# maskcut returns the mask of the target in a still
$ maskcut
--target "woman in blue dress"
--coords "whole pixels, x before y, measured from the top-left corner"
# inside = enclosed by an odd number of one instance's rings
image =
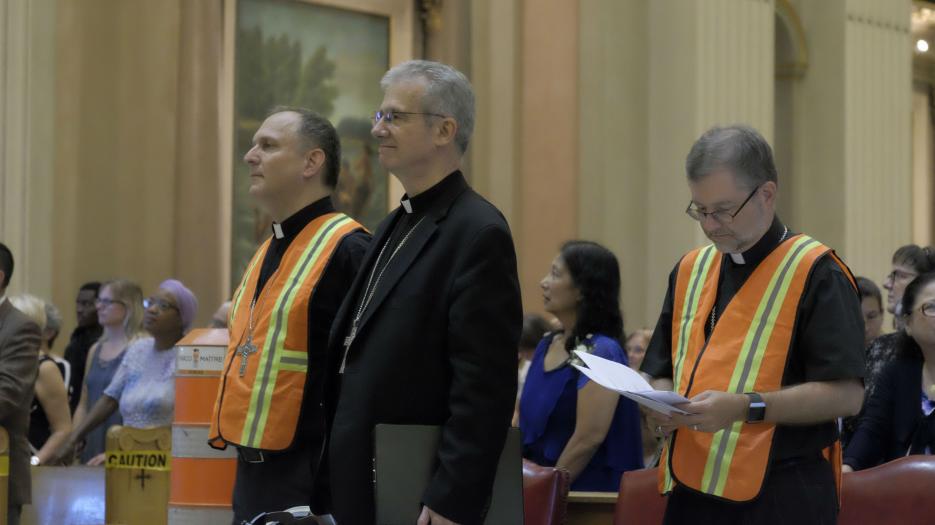
[[[572,351],[578,349],[627,365],[627,356],[620,343],[623,336],[623,323],[619,305],[620,281],[619,265],[613,253],[595,242],[569,241],[563,245],[558,256],[553,260],[550,271],[541,282],[545,310],[559,319],[564,331],[546,335],[537,348],[529,369],[520,402],[520,426],[523,436],[524,457],[540,465],[561,467],[569,471],[572,481],[571,490],[617,492],[622,472],[643,467],[639,412],[636,404],[594,383],[571,366],[574,359]]]

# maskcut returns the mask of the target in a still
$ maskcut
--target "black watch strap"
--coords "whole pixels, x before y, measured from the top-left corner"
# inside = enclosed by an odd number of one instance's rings
[[[766,405],[761,395],[755,392],[749,392],[744,394],[749,397],[749,406],[746,421],[748,423],[759,423],[765,420]]]

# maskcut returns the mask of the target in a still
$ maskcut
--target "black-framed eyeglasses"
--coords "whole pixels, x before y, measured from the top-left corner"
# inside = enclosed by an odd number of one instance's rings
[[[163,299],[154,298],[150,297],[143,300],[143,305],[145,309],[155,306],[160,311],[166,311],[172,309],[178,311],[178,307],[174,305]]]
[[[693,207],[691,201],[685,211],[688,216],[695,220],[700,222],[709,216],[716,221],[722,224],[730,224],[752,198],[759,190],[763,186],[761,185],[755,188],[733,213],[727,210],[721,210],[710,212],[705,212]]]
[[[107,298],[95,298],[95,305],[98,306],[108,307],[112,305],[112,304],[116,304],[125,305],[123,301]]]
[[[909,280],[913,279],[918,276],[918,274],[909,272],[901,271],[903,270],[894,269],[885,277],[884,282],[892,282],[898,280]]]
[[[372,116],[372,121],[375,126],[382,121],[388,124],[392,124],[399,115],[416,115],[433,116],[442,118],[446,118],[445,115],[434,113],[397,111],[393,110],[382,111],[378,110]]]

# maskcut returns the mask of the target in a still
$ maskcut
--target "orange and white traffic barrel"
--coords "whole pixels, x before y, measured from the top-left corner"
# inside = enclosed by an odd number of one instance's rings
[[[227,349],[228,333],[226,329],[195,329],[178,342],[175,384],[175,413],[172,429],[172,465],[168,524],[173,525],[209,525],[218,524],[229,525],[232,521],[231,499],[236,469],[236,448],[230,447],[222,452],[207,445],[210,420]]]

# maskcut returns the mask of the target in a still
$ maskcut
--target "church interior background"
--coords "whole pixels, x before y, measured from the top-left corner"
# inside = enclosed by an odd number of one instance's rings
[[[503,210],[515,235],[526,310],[541,311],[538,282],[562,240],[588,238],[609,246],[621,260],[626,328],[652,325],[660,307],[667,276],[679,254],[705,241],[697,226],[682,213],[688,198],[682,163],[693,140],[710,125],[743,122],[758,128],[774,146],[780,173],[780,216],[794,229],[807,232],[836,249],[857,273],[882,282],[894,249],[906,243],[933,244],[933,87],[935,80],[935,3],[905,0],[141,0],[6,0],[0,4],[0,234],[19,261],[9,293],[29,292],[51,300],[65,312],[64,334],[75,326],[71,300],[82,282],[124,276],[149,289],[169,275],[192,286],[202,305],[196,325],[205,325],[214,307],[230,295],[231,275],[239,275],[238,243],[253,243],[262,219],[235,197],[244,145],[239,126],[252,126],[263,105],[304,103],[344,121],[342,132],[353,153],[345,168],[355,186],[343,188],[346,206],[370,221],[394,207],[402,190],[367,157],[369,115],[382,68],[413,57],[447,61],[469,75],[477,94],[477,127],[464,165],[472,186]],[[351,33],[377,50],[372,64],[343,52],[338,36],[295,29],[281,37],[248,33],[247,14],[279,9],[347,18]],[[286,76],[237,78],[262,61],[280,61]]]

